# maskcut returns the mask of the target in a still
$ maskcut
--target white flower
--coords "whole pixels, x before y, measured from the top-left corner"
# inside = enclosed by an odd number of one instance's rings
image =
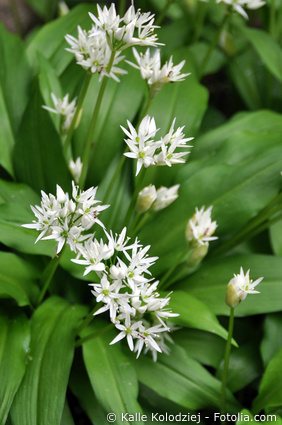
[[[133,47],[133,51],[137,64],[137,65],[131,62],[129,62],[132,66],[140,70],[141,75],[143,79],[147,80],[148,84],[152,86],[153,85],[159,88],[164,84],[172,82],[177,82],[182,81],[190,74],[182,74],[181,71],[185,64],[184,60],[177,65],[173,65],[173,59],[171,56],[169,59],[162,67],[161,64],[160,50],[156,49],[151,55],[150,49],[147,49],[144,54],[139,54],[137,50]]]
[[[211,241],[218,239],[216,236],[212,236],[217,228],[217,224],[216,221],[212,221],[211,215],[212,207],[206,209],[203,207],[199,210],[197,207],[195,213],[192,218],[188,221],[186,229],[186,237],[189,242],[193,244],[199,245],[203,245],[207,244]]]
[[[194,137],[186,138],[183,132],[184,127],[179,127],[175,130],[174,128],[176,119],[175,117],[169,131],[165,136],[161,138],[160,144],[161,148],[161,152],[154,157],[155,163],[157,165],[165,165],[170,166],[181,163],[185,163],[184,157],[188,155],[190,151],[177,151],[180,149],[192,147],[191,145],[187,145],[187,142],[192,141]]]
[[[261,7],[265,5],[265,1],[261,0],[217,0],[217,4],[222,2],[229,6],[230,6],[238,13],[245,18],[248,19],[248,16],[244,8],[252,9],[256,9]]]
[[[108,44],[106,33],[93,25],[91,31],[86,31],[78,27],[78,37],[76,38],[70,35],[65,36],[66,40],[71,47],[66,50],[75,55],[76,63],[92,73],[97,73],[100,75],[100,79],[104,76],[111,78],[119,82],[118,76],[121,75],[126,74],[126,71],[117,66],[123,59],[119,51],[115,52],[113,63],[111,66],[110,63],[112,55],[112,51]]]
[[[69,169],[75,182],[78,183],[79,181],[82,170],[83,165],[79,156],[75,161],[73,160],[72,159],[69,163]]]
[[[36,218],[31,224],[24,224],[23,227],[34,229],[40,232],[36,242],[40,240],[54,239],[57,243],[57,254],[61,251],[66,242],[75,253],[82,242],[91,236],[84,231],[89,230],[96,223],[103,226],[103,223],[97,218],[101,211],[109,207],[106,205],[97,205],[101,202],[96,199],[96,194],[97,188],[91,188],[85,191],[81,191],[73,182],[72,199],[70,199],[69,194],[64,192],[58,184],[56,190],[56,196],[51,194],[47,195],[44,191],[41,192],[42,197],[40,206],[30,206]]]
[[[54,93],[51,93],[51,98],[54,106],[53,108],[43,104],[43,108],[50,112],[61,116],[62,120],[62,129],[63,131],[67,131],[69,129],[76,111],[76,100],[74,100],[70,102],[69,99],[69,94],[66,94],[63,98],[63,99],[58,98]]]
[[[180,127],[174,130],[175,122],[175,118],[173,121],[169,131],[161,140],[154,140],[157,130],[154,118],[147,115],[142,120],[137,130],[133,126],[128,120],[128,130],[121,126],[121,127],[127,137],[125,141],[130,151],[123,154],[131,159],[137,159],[136,175],[138,175],[143,165],[146,168],[150,166],[157,165],[157,166],[164,165],[172,166],[173,164],[184,163],[185,161],[184,157],[189,153],[186,149],[190,146],[186,143],[194,138],[185,138],[183,131],[184,127]]]
[[[133,338],[135,338],[139,337],[138,328],[139,330],[140,324],[143,322],[135,322],[131,323],[130,316],[126,316],[124,325],[120,324],[116,324],[116,328],[121,331],[111,342],[110,345],[114,344],[122,339],[126,337],[130,350],[133,351],[134,349],[134,345]]]
[[[157,36],[154,32],[156,27],[154,24],[154,15],[147,13],[141,13],[140,9],[136,10],[133,3],[122,18],[117,14],[114,3],[112,3],[110,7],[105,6],[102,8],[97,4],[98,17],[91,13],[89,14],[96,27],[105,32],[110,49],[121,50],[133,45],[148,46],[157,46]]]
[[[86,266],[85,270],[84,275],[86,275],[92,271],[96,271],[100,272],[105,269],[105,265],[103,261],[108,259],[112,257],[114,253],[113,249],[109,246],[105,244],[102,240],[98,241],[98,240],[89,239],[82,245],[78,246],[78,258],[71,260],[75,263]]]
[[[241,301],[245,300],[248,294],[255,294],[260,293],[254,288],[263,280],[263,276],[259,278],[254,281],[250,278],[250,270],[248,270],[245,275],[243,268],[240,268],[240,273],[234,276],[229,282],[227,286],[226,303],[231,307],[236,307]]]
[[[163,209],[167,207],[175,201],[178,197],[178,190],[180,185],[178,184],[173,186],[169,188],[165,187],[160,187],[157,191],[156,196],[157,194],[156,199],[153,205],[153,209],[154,211],[158,211]]]
[[[141,190],[138,194],[136,205],[136,209],[139,213],[143,213],[149,210],[154,203],[157,197],[157,193],[156,189],[154,185],[149,185]]]

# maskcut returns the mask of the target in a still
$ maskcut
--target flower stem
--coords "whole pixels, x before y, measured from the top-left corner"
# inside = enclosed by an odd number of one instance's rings
[[[271,0],[270,6],[270,10],[269,27],[269,31],[273,38],[276,38],[276,0]]]
[[[207,4],[203,3],[204,2],[199,2],[198,5],[196,20],[195,26],[195,30],[193,38],[193,42],[195,43],[199,40],[203,27],[207,11]]]
[[[63,248],[59,254],[54,256],[50,261],[46,268],[45,269],[42,276],[42,282],[43,284],[37,301],[37,305],[41,304],[48,289],[59,264],[64,248]]]
[[[222,377],[221,396],[221,409],[222,413],[225,413],[226,409],[226,389],[228,374],[231,349],[233,332],[234,326],[234,311],[235,311],[233,307],[231,307],[230,310],[229,323],[228,332],[228,336],[225,349],[224,361],[224,365]]]
[[[220,39],[220,37],[228,20],[229,20],[230,15],[231,14],[227,12],[224,17],[221,23],[207,52],[207,53],[204,58],[200,67],[199,73],[201,78],[204,76],[206,69],[212,54],[218,43]]]
[[[71,159],[72,155],[71,154],[71,143],[73,134],[77,124],[78,119],[81,113],[84,100],[91,80],[92,74],[90,73],[86,73],[83,83],[81,87],[79,95],[75,113],[72,120],[71,124],[66,137],[64,141],[64,148],[65,156],[67,160]]]
[[[108,82],[108,77],[104,76],[101,83],[93,113],[86,140],[84,151],[82,157],[82,161],[83,165],[82,172],[80,178],[80,187],[83,188],[85,184],[85,182],[87,175],[89,164],[91,157],[91,149],[94,145],[93,139],[98,119],[98,117],[102,103],[104,95]],[[115,50],[113,50],[107,67],[107,72],[110,73],[115,57]]]

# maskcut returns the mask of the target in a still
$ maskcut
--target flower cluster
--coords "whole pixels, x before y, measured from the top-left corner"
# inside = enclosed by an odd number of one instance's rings
[[[93,73],[99,73],[101,78],[105,76],[112,78],[119,81],[118,76],[127,72],[117,66],[124,58],[120,53],[125,49],[133,45],[144,46],[157,46],[157,37],[155,33],[154,16],[150,13],[141,13],[140,9],[136,10],[132,4],[122,18],[116,12],[115,4],[113,2],[109,8],[97,6],[98,16],[88,13],[93,22],[92,28],[87,31],[78,26],[78,33],[77,38],[71,35],[66,35],[66,40],[70,47],[67,50],[74,54],[77,63],[85,69]]]
[[[52,113],[59,115],[61,118],[61,128],[62,132],[67,132],[71,125],[74,116],[76,111],[76,102],[75,98],[74,100],[70,102],[69,99],[69,94],[67,94],[61,99],[57,97],[54,93],[51,93],[51,97],[54,107],[50,107],[46,105],[43,105],[43,108]]]
[[[22,226],[24,227],[37,230],[40,233],[36,241],[43,240],[47,240],[51,239],[57,241],[57,254],[61,251],[65,244],[68,244],[71,250],[76,252],[81,243],[90,237],[90,236],[84,232],[90,230],[94,224],[98,224],[103,227],[103,223],[98,219],[99,213],[109,207],[106,205],[100,205],[100,201],[96,200],[96,194],[97,188],[92,187],[84,191],[80,191],[73,182],[72,197],[70,198],[68,193],[65,193],[59,185],[57,185],[56,196],[52,194],[48,195],[42,191],[42,198],[40,206],[30,206],[36,218],[32,224],[26,224]]]
[[[265,0],[217,0],[217,4],[222,2],[229,6],[230,6],[238,13],[245,18],[248,19],[248,16],[244,8],[251,9],[257,9],[261,7],[265,4]]]
[[[185,161],[184,157],[189,153],[186,149],[192,146],[186,144],[187,142],[193,140],[193,137],[185,138],[183,131],[184,127],[178,127],[175,131],[175,123],[176,119],[174,119],[170,128],[169,132],[158,140],[154,140],[158,131],[154,118],[147,115],[142,120],[137,130],[131,123],[132,122],[127,121],[128,129],[121,127],[126,136],[125,142],[129,148],[129,152],[125,152],[124,155],[133,159],[137,159],[136,175],[138,175],[143,165],[146,168],[150,166],[162,166],[164,165],[171,166],[175,164],[184,163]]]
[[[175,185],[169,188],[163,186],[158,189],[153,185],[149,185],[140,191],[138,195],[137,200],[136,206],[137,212],[142,213],[149,211],[151,209],[154,211],[158,211],[163,209],[167,207],[175,201],[178,197],[178,193],[179,185]]]
[[[126,228],[119,234],[115,234],[106,232],[107,242],[99,241],[94,238],[87,240],[84,244],[79,246],[77,258],[72,261],[85,267],[85,274],[95,271],[99,282],[90,284],[93,288],[92,293],[98,302],[104,304],[96,311],[95,316],[108,311],[112,322],[120,332],[111,343],[112,345],[125,337],[131,351],[136,352],[138,358],[143,349],[151,351],[154,359],[156,359],[157,353],[169,351],[165,341],[168,337],[169,328],[165,320],[178,315],[171,312],[168,308],[170,297],[161,298],[157,290],[158,282],[152,278],[149,269],[158,258],[148,256],[149,246],[143,247],[137,239],[132,244],[126,234]]]
[[[146,80],[149,86],[152,86],[156,91],[160,89],[163,85],[172,82],[179,82],[184,80],[189,74],[182,74],[181,71],[185,64],[185,60],[181,61],[178,65],[173,65],[173,59],[171,56],[169,59],[162,67],[161,64],[161,58],[160,51],[161,50],[157,49],[151,53],[150,49],[147,49],[144,54],[140,53],[133,47],[133,53],[135,57],[137,64],[129,62],[132,66],[140,70],[142,78]]]
[[[248,270],[245,275],[243,268],[241,266],[239,274],[234,274],[234,276],[227,285],[226,300],[227,305],[233,308],[237,306],[241,301],[245,300],[248,294],[255,294],[260,293],[255,290],[256,286],[263,280],[263,276],[259,278],[254,281],[250,278],[250,270]]]

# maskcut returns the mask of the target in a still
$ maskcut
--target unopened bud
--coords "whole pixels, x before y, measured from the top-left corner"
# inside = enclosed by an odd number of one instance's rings
[[[245,300],[248,294],[258,294],[259,292],[254,289],[263,279],[262,277],[257,279],[254,281],[250,279],[250,273],[249,269],[245,275],[243,268],[241,266],[239,275],[234,274],[234,276],[229,282],[227,286],[226,295],[225,301],[228,306],[233,308],[237,306],[241,301]]]
[[[156,211],[162,210],[172,204],[178,197],[178,190],[180,185],[175,185],[169,188],[165,187],[160,187],[157,191],[157,196],[155,201],[153,205],[153,210]]]
[[[196,244],[193,246],[191,246],[191,251],[189,254],[189,256],[187,262],[189,267],[196,267],[204,258],[207,254],[209,248],[209,244],[207,243],[203,243],[205,244]]]
[[[136,204],[136,208],[137,212],[142,213],[143,213],[149,210],[153,204],[156,199],[157,195],[157,193],[156,189],[154,185],[149,185],[139,192]]]

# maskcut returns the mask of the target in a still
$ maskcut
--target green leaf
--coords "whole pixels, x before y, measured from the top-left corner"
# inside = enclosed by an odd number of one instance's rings
[[[23,260],[19,257],[12,253],[0,252],[0,298],[11,298],[15,300],[19,306],[32,305],[38,294],[38,290],[36,282],[40,275],[40,271],[26,261]]]
[[[96,337],[88,341],[83,344],[83,356],[87,372],[93,389],[98,400],[104,408],[106,412],[113,412],[117,414],[118,418],[116,423],[123,424],[120,415],[125,412],[134,413],[142,411],[137,401],[138,391],[138,385],[135,371],[126,356],[122,353],[121,346],[117,344],[110,346],[109,343],[114,337],[113,333]],[[102,326],[107,326],[101,323],[101,326],[98,326],[98,333]],[[92,333],[97,327],[97,321],[94,328],[92,326]]]
[[[69,187],[70,176],[63,156],[60,139],[52,123],[48,113],[42,108],[43,102],[37,83],[33,87],[30,101],[24,116],[15,147],[14,154],[14,163],[16,175],[19,180],[28,184],[34,189],[39,192],[42,190],[54,192],[57,184],[65,188]]]
[[[140,382],[150,388],[161,396],[187,409],[196,410],[209,407],[214,407],[218,408],[220,405],[221,383],[215,378],[201,365],[187,355],[183,348],[174,345],[170,355],[160,355],[157,363],[155,363],[147,357],[140,358],[136,363],[136,369]],[[229,392],[228,397],[228,411],[233,411],[237,409],[237,403]]]
[[[1,383],[0,390],[0,423],[5,424],[12,402],[21,382],[25,372],[28,353],[29,349],[30,333],[29,324],[27,319],[24,314],[8,312],[1,308],[0,313],[0,379]]]
[[[27,48],[27,54],[31,64],[35,65],[37,60],[37,54],[43,52],[44,56],[50,60],[58,75],[61,75],[67,67],[74,59],[73,55],[65,50],[68,46],[65,40],[65,35],[70,34],[76,36],[77,32],[77,27],[79,24],[82,28],[89,29],[91,26],[91,20],[87,12],[94,12],[95,8],[88,4],[81,4],[71,10],[68,14],[49,23],[41,28],[31,40]]]
[[[211,311],[217,315],[229,315],[229,310],[225,302],[225,298],[226,286],[235,273],[239,273],[241,265],[246,272],[250,268],[250,273],[253,279],[263,275],[264,279],[258,288],[260,293],[255,295],[250,295],[234,310],[237,316],[245,316],[280,311],[282,308],[282,288],[281,281],[282,267],[280,257],[276,257],[268,255],[251,255],[235,255],[208,261],[194,274],[180,284],[179,289],[189,293],[208,305]]]
[[[227,340],[227,331],[221,326],[216,317],[210,310],[207,305],[206,305],[193,296],[183,291],[174,291],[171,295],[171,300],[169,305],[173,312],[177,313],[180,315],[172,320],[174,322],[180,325],[213,333]]]
[[[282,317],[281,313],[267,315],[265,319],[263,329],[264,331],[260,349],[263,360],[266,366],[272,358],[282,347],[282,338],[281,331],[282,321]]]
[[[74,420],[73,420],[71,412],[67,402],[66,401],[64,408],[60,425],[75,425]]]
[[[282,83],[282,51],[278,43],[268,34],[264,31],[258,29],[243,27],[242,28],[243,33],[248,40],[250,42],[264,64],[275,77]]]
[[[27,185],[9,182],[0,179],[0,197],[3,201],[0,201],[0,242],[21,252],[31,254],[54,255],[54,244],[46,241],[35,244],[37,232],[22,227],[21,225],[24,224],[31,223],[34,218],[30,205],[40,204],[39,196]]]
[[[177,344],[183,347],[190,357],[205,365],[210,366],[217,369],[224,355],[225,341],[221,338],[213,334],[206,332],[196,330],[188,329],[182,329],[177,332],[173,338]],[[205,349],[209,346],[209,350]]]
[[[6,107],[4,98],[1,86],[0,87],[0,114],[1,118],[0,135],[0,165],[7,171],[12,175],[14,174],[12,162],[12,152],[14,144],[14,137],[10,121]]]
[[[24,378],[15,398],[12,409],[12,420],[14,425],[60,425],[65,402],[65,397],[69,374],[74,352],[74,339],[77,326],[79,322],[85,313],[85,309],[79,306],[72,306],[64,300],[57,297],[52,297],[39,307],[34,314],[31,321],[31,339],[30,360]]]
[[[267,408],[276,408],[282,406],[282,389],[281,385],[282,375],[282,350],[280,350],[272,359],[269,363],[265,371],[260,384],[259,391],[258,395],[254,401],[253,406],[255,411],[257,412]]]

